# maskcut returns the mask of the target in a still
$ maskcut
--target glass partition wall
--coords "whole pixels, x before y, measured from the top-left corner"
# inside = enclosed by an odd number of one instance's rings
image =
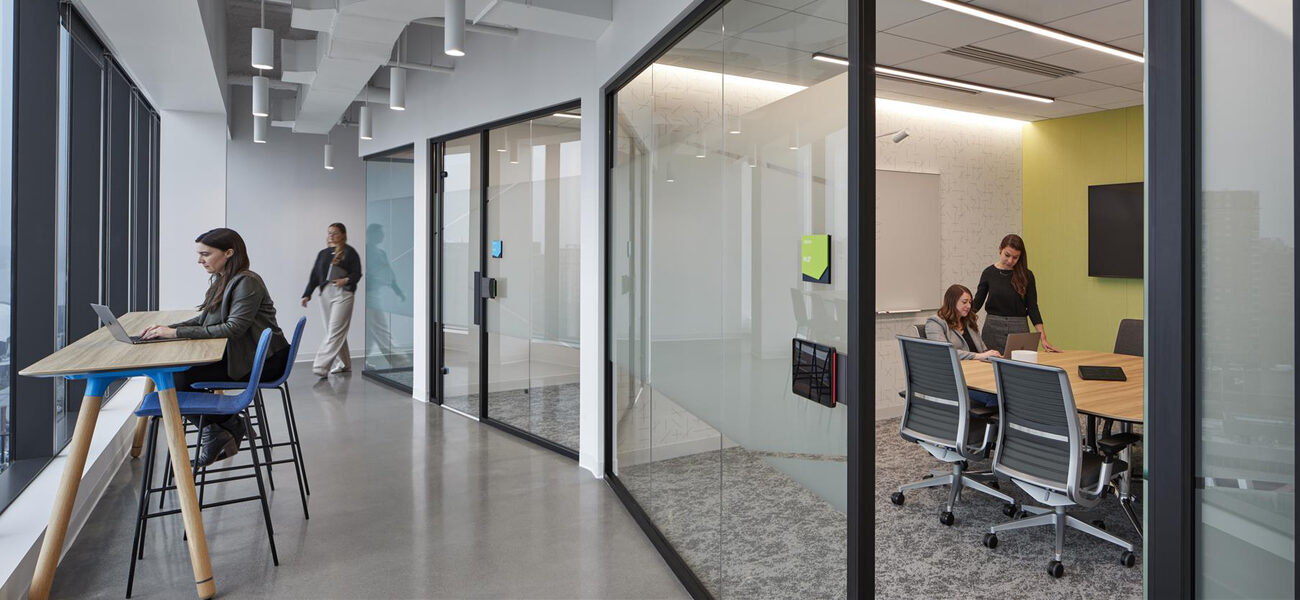
[[[608,322],[612,388],[613,464],[608,467],[712,597],[844,597],[847,593],[847,405],[824,398],[823,404],[792,392],[792,344],[809,341],[843,354],[848,351],[848,76],[843,66],[811,60],[814,51],[847,56],[847,2],[815,2],[817,15],[745,2],[728,2],[612,95],[613,143],[609,181]],[[816,246],[806,255],[824,268],[811,275],[802,257],[805,240]]]
[[[414,232],[411,226],[414,216],[414,153],[410,146],[366,158],[367,215],[365,263],[366,286],[365,310],[365,374],[409,391],[412,387],[413,332],[414,328],[412,301]]]
[[[441,404],[576,458],[579,438],[579,291],[580,111],[576,103],[551,108],[434,143],[434,160],[441,164],[440,221],[441,247],[438,326],[441,366],[435,370]]]

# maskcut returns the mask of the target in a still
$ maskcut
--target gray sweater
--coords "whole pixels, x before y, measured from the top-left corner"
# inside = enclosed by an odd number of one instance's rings
[[[956,331],[950,328],[944,320],[937,316],[932,316],[927,319],[925,326],[926,338],[932,340],[949,342],[956,350],[960,360],[977,360],[975,354],[987,351],[987,347],[978,332],[970,330],[971,337],[976,347],[974,349],[968,348],[964,337]]]
[[[225,356],[228,375],[235,381],[250,375],[258,341],[264,329],[271,328],[273,332],[267,354],[267,358],[289,346],[275,319],[276,312],[268,291],[260,276],[251,271],[245,271],[234,276],[224,292],[221,304],[215,311],[205,310],[195,317],[183,322],[172,325],[178,338],[197,339],[227,338]]]

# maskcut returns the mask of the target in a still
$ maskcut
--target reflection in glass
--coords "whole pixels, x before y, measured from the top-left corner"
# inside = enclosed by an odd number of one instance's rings
[[[368,159],[366,163],[367,206],[366,252],[365,345],[365,372],[381,377],[408,388],[412,387],[413,332],[414,326],[411,293],[413,286],[414,208],[413,191],[414,187],[413,150],[407,148],[385,155]]]
[[[725,597],[842,597],[846,595],[847,408],[823,406],[790,393],[790,340],[799,336],[847,351],[847,222],[847,74],[843,68],[811,61],[811,50],[843,54],[848,31],[840,10],[823,11],[830,19],[743,2],[730,2],[615,94],[615,161],[610,173],[609,344],[614,371],[615,474],[713,595]],[[831,234],[833,255],[831,284],[802,282],[798,251],[802,235]],[[783,47],[779,52],[757,52],[764,44]],[[814,305],[811,317],[796,315],[805,305]],[[846,3],[831,1],[822,8],[843,9]]]
[[[1249,2],[1201,1],[1200,148],[1200,269],[1197,402],[1201,425],[1197,464],[1199,529],[1196,577],[1197,595],[1207,598],[1294,598],[1295,481],[1294,138],[1292,2],[1281,0],[1261,0]]]
[[[489,180],[487,208],[489,251],[486,273],[497,281],[497,297],[487,300],[488,360],[489,391],[487,416],[576,450],[579,442],[579,307],[580,139],[578,109],[564,111],[569,117],[547,116],[489,131]]]
[[[479,415],[479,343],[480,331],[476,309],[474,278],[480,273],[481,223],[480,199],[481,195],[480,172],[482,160],[480,149],[481,135],[474,134],[445,143],[441,205],[442,215],[441,231],[442,275],[440,285],[442,308],[443,388],[442,404],[471,416]]]
[[[0,186],[0,471],[4,470],[11,461],[10,435],[11,431],[11,391],[9,378],[11,370],[11,324],[12,284],[11,280],[12,226],[11,185]],[[14,14],[13,0],[2,0],[0,4],[0,181],[12,182],[12,121],[14,94],[12,75],[13,50],[12,21]]]

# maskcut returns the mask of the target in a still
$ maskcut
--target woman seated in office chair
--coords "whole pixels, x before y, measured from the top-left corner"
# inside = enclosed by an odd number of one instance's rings
[[[986,360],[992,357],[1001,357],[1000,351],[988,349],[979,333],[978,319],[972,310],[972,295],[969,289],[959,284],[953,284],[945,292],[942,304],[936,315],[928,318],[925,325],[926,339],[949,342],[956,350],[960,360]],[[973,402],[985,406],[997,406],[997,394],[970,389],[970,396]]]
[[[145,338],[227,339],[225,353],[220,362],[197,366],[174,374],[177,391],[193,391],[191,383],[210,381],[248,381],[260,334],[268,327],[273,331],[261,381],[273,381],[282,376],[287,365],[289,345],[275,319],[276,310],[262,278],[251,270],[245,243],[236,231],[218,227],[195,238],[199,263],[210,276],[210,282],[198,315],[181,323],[151,326],[140,335]],[[206,415],[189,419],[197,426],[202,417],[203,428],[200,434],[199,467],[234,456],[247,432],[247,426],[240,415]]]

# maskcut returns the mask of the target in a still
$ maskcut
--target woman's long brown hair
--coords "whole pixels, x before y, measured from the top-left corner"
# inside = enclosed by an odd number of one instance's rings
[[[347,242],[347,231],[345,226],[341,223],[336,222],[329,225],[328,228],[337,228],[342,235],[343,239],[341,243],[335,247],[331,264],[338,264],[342,259],[344,255],[346,242]]]
[[[221,272],[211,274],[210,285],[203,302],[198,308],[207,311],[213,311],[219,308],[227,287],[234,276],[250,269],[250,263],[245,243],[236,231],[226,228],[216,228],[199,235],[194,241],[223,252],[233,250],[232,254],[227,260]]]
[[[1009,247],[1021,253],[1020,257],[1013,269],[1011,281],[1013,287],[1022,298],[1026,296],[1029,277],[1028,258],[1023,239],[1018,234],[1008,234],[1002,240],[999,246],[999,254],[1003,248]]]
[[[978,332],[978,319],[972,310],[963,319],[957,309],[957,304],[963,294],[971,295],[971,291],[966,287],[960,284],[953,284],[945,292],[942,305],[937,312],[937,316],[945,321],[951,329],[957,329],[961,324],[967,331]]]

